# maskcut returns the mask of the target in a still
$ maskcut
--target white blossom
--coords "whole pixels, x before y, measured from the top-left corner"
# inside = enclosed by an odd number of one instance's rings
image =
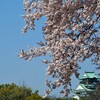
[[[53,79],[54,78],[58,78],[58,82],[56,79],[54,82],[50,82],[46,81],[46,85],[53,90],[57,87],[66,85],[60,93],[64,94],[63,95],[63,96],[67,96],[70,92],[68,86],[69,86],[72,74],[74,74],[78,78],[79,75],[78,70],[78,66],[79,68],[78,62],[82,62],[93,55],[94,59],[95,60],[91,60],[95,63],[95,62],[99,62],[100,48],[100,38],[98,34],[100,34],[100,0],[34,0],[32,1],[24,0],[24,8],[26,12],[26,13],[23,17],[26,23],[25,27],[22,30],[22,32],[27,32],[28,29],[34,29],[34,22],[35,20],[39,20],[39,18],[43,16],[47,17],[47,21],[44,23],[46,24],[43,28],[44,38],[46,42],[47,43],[43,43],[41,40],[38,44],[41,46],[38,49],[37,47],[29,49],[29,52],[26,53],[23,49],[18,56],[20,58],[25,58],[25,60],[30,60],[35,57],[45,55],[49,53],[51,57],[51,61],[46,60],[42,60],[42,62],[48,65],[47,70],[46,69],[47,76],[51,75]],[[50,94],[51,90],[46,90],[46,96]]]

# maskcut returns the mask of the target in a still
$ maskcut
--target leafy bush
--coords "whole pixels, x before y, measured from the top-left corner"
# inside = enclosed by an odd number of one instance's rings
[[[24,86],[18,87],[20,86],[18,86],[13,83],[11,84],[6,84],[0,85],[0,100],[25,100],[26,97],[31,95],[32,91],[31,89]]]

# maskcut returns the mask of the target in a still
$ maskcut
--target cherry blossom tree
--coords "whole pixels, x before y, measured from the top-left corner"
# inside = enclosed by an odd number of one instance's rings
[[[31,0],[24,0],[23,5],[24,3],[24,9],[26,12],[24,16],[23,14],[23,17],[26,23],[22,30],[24,33],[28,31],[28,29],[33,30],[35,25],[33,21],[38,20],[44,15],[47,19],[46,23],[45,21],[45,26],[42,27],[45,42],[40,41],[38,44],[40,45],[39,49],[38,47],[29,48],[29,51],[27,52],[23,50],[22,49],[18,55],[19,58],[23,58],[28,61],[37,56],[40,56],[48,54],[51,56],[51,60],[43,60],[43,63],[47,64],[46,74],[47,76],[51,76],[56,80],[52,82],[51,80],[46,79],[45,85],[46,84],[47,85],[49,89],[45,91],[45,96],[49,95],[52,90],[57,88],[58,87],[63,86],[63,88],[60,92],[61,94],[62,92],[63,96],[67,96],[70,93],[69,86],[71,86],[71,77],[74,73],[77,78],[78,78],[79,74],[78,70],[79,64],[79,62],[84,62],[84,61],[89,58],[93,58],[91,60],[92,62],[97,64],[98,66],[96,67],[100,68],[100,18],[100,0]]]

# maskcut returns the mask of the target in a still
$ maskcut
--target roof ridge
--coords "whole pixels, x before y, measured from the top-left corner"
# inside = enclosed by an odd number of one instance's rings
[[[85,71],[85,73],[94,73],[94,71]]]

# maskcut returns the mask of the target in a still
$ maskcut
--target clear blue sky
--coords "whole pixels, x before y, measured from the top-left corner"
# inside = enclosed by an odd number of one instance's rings
[[[44,65],[40,60],[46,57],[38,57],[29,62],[25,61],[22,59],[18,59],[16,55],[19,51],[21,49],[23,49],[28,50],[27,46],[30,45],[30,46],[37,45],[36,42],[38,42],[41,40],[43,40],[42,36],[41,26],[43,25],[43,21],[46,19],[41,19],[41,21],[36,22],[36,30],[34,31],[28,31],[25,35],[21,34],[21,30],[24,25],[25,24],[23,19],[21,17],[24,13],[23,8],[23,4],[22,6],[23,1],[21,0],[1,0],[0,3],[0,84],[13,83],[17,83],[15,84],[20,85],[24,82],[26,86],[30,87],[34,90],[33,91],[37,89],[42,96],[46,87],[44,83],[45,83],[45,71],[46,65]],[[85,69],[87,71],[95,71],[94,68],[94,66],[90,64],[88,59],[85,63],[81,64],[82,68],[79,72],[84,73]],[[78,80],[73,77],[73,87],[76,87]],[[53,90],[55,91],[51,93],[58,96],[59,96],[58,91],[57,90]]]

